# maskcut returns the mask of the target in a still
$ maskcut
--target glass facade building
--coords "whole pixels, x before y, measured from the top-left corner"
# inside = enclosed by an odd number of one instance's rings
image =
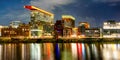
[[[46,11],[33,6],[26,6],[24,7],[30,10],[31,10],[31,21],[29,23],[31,27],[31,36],[34,37],[38,37],[45,36],[52,35],[53,29],[54,28],[53,25],[54,14],[51,13]]]
[[[31,21],[37,22],[38,21],[48,22],[51,23],[53,22],[53,16],[47,14],[39,11],[37,10],[32,10],[31,13]]]

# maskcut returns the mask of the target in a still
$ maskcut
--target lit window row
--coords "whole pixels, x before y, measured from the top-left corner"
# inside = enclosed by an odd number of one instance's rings
[[[103,26],[103,29],[120,29],[120,26]]]
[[[104,25],[113,25],[109,22],[104,22]],[[115,25],[120,25],[120,22],[115,22],[114,26]]]

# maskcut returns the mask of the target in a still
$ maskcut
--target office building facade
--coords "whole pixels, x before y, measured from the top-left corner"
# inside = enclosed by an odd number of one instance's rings
[[[63,24],[62,20],[57,20],[54,26],[54,34],[58,36],[59,37],[63,37]]]
[[[103,38],[120,38],[120,22],[112,21],[114,20],[110,20],[103,23]]]
[[[98,28],[88,28],[90,29],[86,29],[85,32],[85,37],[90,38],[99,38],[100,36],[100,31],[102,31]]]
[[[63,28],[63,36],[66,37],[71,37],[72,33],[72,28],[76,27],[75,26],[75,18],[73,16],[69,15],[62,15]]]
[[[10,27],[12,26],[7,27],[3,27],[1,30],[1,36],[4,37],[15,37],[19,38],[20,37],[25,38],[29,38],[30,36],[30,26],[27,24],[22,24],[16,28]]]

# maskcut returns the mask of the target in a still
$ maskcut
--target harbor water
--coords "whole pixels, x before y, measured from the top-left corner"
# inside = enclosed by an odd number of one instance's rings
[[[2,43],[4,44],[0,44],[0,60],[120,60],[120,44],[116,43]]]

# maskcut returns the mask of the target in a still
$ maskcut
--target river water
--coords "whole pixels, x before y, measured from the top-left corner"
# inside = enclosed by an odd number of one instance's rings
[[[114,43],[110,44],[106,43],[108,44],[102,43],[3,43],[5,44],[0,44],[0,60],[120,60],[120,44],[116,44]]]

